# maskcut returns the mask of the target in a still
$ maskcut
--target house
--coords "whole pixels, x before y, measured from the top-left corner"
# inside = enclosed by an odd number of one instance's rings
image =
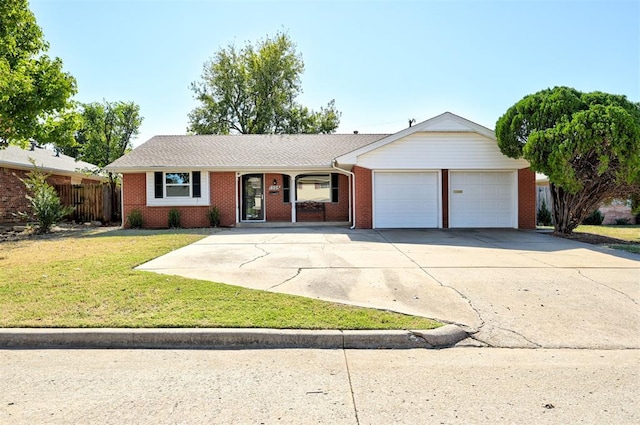
[[[141,210],[145,227],[167,227],[169,209],[180,209],[183,227],[209,226],[206,211],[213,205],[220,209],[222,226],[234,226],[246,223],[285,223],[318,222],[349,223],[358,228],[457,228],[472,227],[535,228],[535,210],[536,194],[535,177],[527,161],[508,158],[499,151],[493,131],[448,112],[393,134],[235,135],[156,136],[106,167],[123,175],[123,218],[135,209]]]
[[[103,177],[86,173],[96,170],[97,166],[81,161],[77,161],[73,158],[38,146],[33,142],[30,150],[11,145],[0,149],[0,223],[19,222],[18,212],[26,212],[29,208],[25,186],[21,179],[25,179],[27,175],[34,168],[29,159],[35,160],[37,166],[44,172],[50,174],[47,180],[50,185],[94,184],[103,182]]]

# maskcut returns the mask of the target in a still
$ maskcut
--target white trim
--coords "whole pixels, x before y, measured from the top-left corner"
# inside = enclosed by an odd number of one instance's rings
[[[210,206],[210,184],[209,172],[196,169],[169,169],[165,170],[156,170],[163,173],[163,198],[155,198],[155,171],[146,171],[146,195],[147,199],[146,206],[152,207],[159,206]],[[199,170],[201,174],[200,180],[201,190],[201,197],[195,198],[191,196],[187,197],[166,197],[165,176],[167,172],[171,173],[176,172],[190,173],[190,195],[192,192],[193,178],[192,173]]]
[[[239,197],[241,197],[242,196],[241,191],[240,184],[241,186],[241,177],[240,173],[236,173],[235,196],[234,195],[235,201],[235,223],[240,223],[240,216],[241,214],[240,209],[241,207]]]
[[[514,169],[514,181],[513,186],[514,194],[513,192],[514,198],[514,207],[513,205],[514,213],[514,228],[517,229],[519,228],[519,207],[518,209],[519,201],[519,192],[518,188],[519,176],[519,171]],[[537,195],[537,189],[536,191],[536,197]],[[536,213],[537,215],[537,210]]]
[[[244,186],[242,183],[242,178],[240,178],[240,190],[239,194],[240,198],[240,217],[241,223],[262,223],[266,222],[266,217],[267,213],[266,208],[265,183],[265,177],[266,173],[237,173],[242,175],[240,177],[247,175],[258,175],[262,176],[262,182],[261,207],[263,216],[262,220],[252,220],[242,219],[243,215],[242,211],[244,207]]]

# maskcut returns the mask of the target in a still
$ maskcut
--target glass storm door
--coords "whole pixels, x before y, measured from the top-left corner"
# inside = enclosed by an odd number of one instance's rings
[[[264,221],[264,203],[263,176],[256,174],[242,175],[242,195],[243,199],[242,208],[242,221]]]

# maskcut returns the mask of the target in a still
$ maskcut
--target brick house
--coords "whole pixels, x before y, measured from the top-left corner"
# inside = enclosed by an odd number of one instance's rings
[[[97,166],[81,161],[77,161],[73,158],[32,144],[31,150],[26,150],[13,145],[0,149],[0,223],[8,223],[22,221],[17,215],[18,212],[26,212],[29,208],[29,201],[25,198],[26,192],[24,183],[20,179],[26,178],[28,173],[33,169],[30,159],[35,160],[37,166],[44,172],[50,174],[47,180],[50,185],[83,184],[94,184],[101,183],[104,179],[99,176],[88,174],[82,170],[95,170]]]
[[[351,225],[357,228],[462,228],[466,227],[535,228],[536,206],[535,176],[527,161],[508,158],[499,151],[493,131],[448,112],[393,134],[239,135],[156,136],[106,167],[123,175],[123,218],[135,209],[142,211],[144,227],[167,227],[169,210],[177,207],[181,212],[182,227],[208,227],[207,210],[212,206],[219,207],[222,226],[234,226],[249,223],[275,223],[326,222]]]

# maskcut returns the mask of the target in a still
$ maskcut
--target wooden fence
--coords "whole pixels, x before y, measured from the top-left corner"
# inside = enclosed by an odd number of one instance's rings
[[[120,208],[120,188],[116,186],[115,202],[112,202],[112,195],[110,186],[105,184],[69,185],[56,185],[54,186],[61,200],[61,203],[66,206],[73,206],[74,210],[70,218],[78,222],[100,221],[105,222],[111,222],[113,217],[118,221],[121,215]],[[112,203],[114,204],[115,210],[112,210]]]

